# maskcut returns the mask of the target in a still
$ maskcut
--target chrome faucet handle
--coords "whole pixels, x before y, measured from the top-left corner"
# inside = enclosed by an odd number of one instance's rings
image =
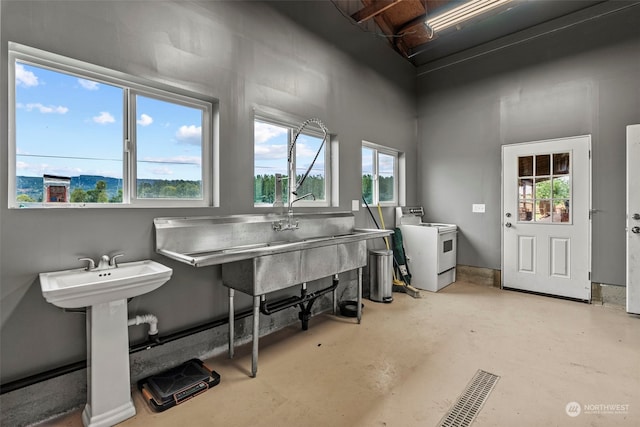
[[[86,271],[90,271],[94,269],[95,269],[95,263],[93,259],[86,257],[82,257],[77,259],[80,261],[87,261],[88,263],[87,267],[85,269]]]
[[[118,253],[120,254],[113,255],[110,260],[109,263],[109,265],[114,267],[117,268],[118,266],[117,262],[117,258],[124,256],[124,253]]]
[[[106,269],[109,268],[110,264],[110,259],[108,255],[102,255],[98,263],[97,269],[100,270]]]

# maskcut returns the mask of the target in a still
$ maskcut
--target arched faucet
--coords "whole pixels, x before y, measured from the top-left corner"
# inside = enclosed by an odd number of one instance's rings
[[[310,118],[303,122],[296,130],[293,139],[289,146],[287,159],[288,167],[288,194],[289,192],[288,202],[287,222],[283,225],[282,221],[277,221],[272,224],[275,231],[294,230],[298,228],[298,222],[293,220],[293,204],[298,201],[310,197],[315,201],[315,195],[308,193],[298,197],[297,192],[304,182],[312,169],[327,139],[329,132],[327,128],[322,121],[317,118]],[[307,126],[312,123],[320,127],[323,133],[323,139],[311,163],[304,174],[300,178],[297,183],[293,184],[296,178],[293,157],[293,150],[297,142],[298,137]],[[295,200],[293,196],[296,196]]]

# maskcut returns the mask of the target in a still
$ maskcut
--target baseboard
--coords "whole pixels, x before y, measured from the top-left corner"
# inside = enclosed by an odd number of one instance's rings
[[[591,302],[594,304],[600,304],[606,306],[617,308],[626,309],[626,287],[624,286],[603,284],[599,283],[592,283],[592,298]]]
[[[457,264],[456,268],[457,272],[457,281],[465,281],[484,286],[501,288],[501,271],[488,268],[469,266]]]

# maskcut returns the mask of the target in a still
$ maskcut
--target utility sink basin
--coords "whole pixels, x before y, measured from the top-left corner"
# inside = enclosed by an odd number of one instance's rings
[[[42,294],[48,302],[62,308],[76,308],[87,307],[102,303],[130,298],[153,291],[169,280],[172,274],[172,269],[154,261],[146,260],[119,264],[117,268],[87,271],[83,268],[54,272],[40,273],[40,279]]]

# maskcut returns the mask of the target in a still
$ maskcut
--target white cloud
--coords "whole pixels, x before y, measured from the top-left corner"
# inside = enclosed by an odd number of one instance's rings
[[[296,145],[296,156],[298,159],[303,158],[308,158],[306,157],[313,159],[317,152],[317,150],[309,147],[309,146],[303,143],[297,142]]]
[[[190,125],[189,126],[183,125],[179,129],[176,133],[176,137],[180,140],[193,140],[197,139],[199,144],[201,136],[202,131],[200,126]]]
[[[166,167],[161,167],[159,168],[153,168],[149,171],[153,174],[156,175],[164,176],[168,176],[173,174],[173,172],[170,168]]]
[[[33,72],[25,70],[23,64],[16,64],[15,75],[16,81],[16,85],[26,87],[38,86],[39,82],[38,78]]]
[[[140,115],[140,119],[137,120],[137,123],[142,126],[147,126],[154,122],[152,117],[144,113]]]
[[[255,155],[255,159],[260,160],[274,160],[285,159],[286,161],[287,155],[287,147],[284,145],[256,145],[254,151]]]
[[[278,136],[287,134],[287,129],[280,127],[261,122],[255,122],[254,127],[254,139],[256,144],[261,144],[273,138]]]
[[[29,168],[29,164],[26,162],[20,161],[16,161],[16,169],[21,170],[27,169]]]
[[[53,113],[58,114],[65,114],[70,110],[66,107],[62,106],[46,106],[40,103],[30,103],[25,105],[23,104],[17,104],[17,107],[24,109],[29,112],[35,110],[39,111],[40,113],[47,114]]]
[[[33,163],[21,162],[15,167],[20,170],[20,173],[29,176],[41,176],[45,174],[49,174],[61,176],[77,176],[83,173],[83,169],[72,167],[55,165],[46,163]]]
[[[60,176],[65,176],[72,177],[82,175],[96,175],[122,179],[122,170],[89,169],[82,167],[76,167],[47,163],[31,163],[20,161],[16,163],[16,168],[19,172],[20,175],[29,176],[41,176],[45,174],[50,174]]]
[[[325,167],[324,162],[318,161],[317,160],[310,172],[310,176],[311,175],[319,174],[324,176]],[[311,162],[310,161],[304,164],[298,164],[296,168],[298,172],[298,173],[303,174],[302,173],[306,172]]]
[[[141,161],[145,162],[154,163],[179,164],[201,165],[201,158],[194,156],[176,156],[172,157],[146,157]]]
[[[106,112],[102,112],[97,116],[93,116],[93,121],[97,123],[102,124],[114,123],[115,119],[110,113]]]
[[[78,79],[78,83],[85,89],[93,91],[94,90],[98,90],[99,88],[99,84],[98,82],[82,79]]]

